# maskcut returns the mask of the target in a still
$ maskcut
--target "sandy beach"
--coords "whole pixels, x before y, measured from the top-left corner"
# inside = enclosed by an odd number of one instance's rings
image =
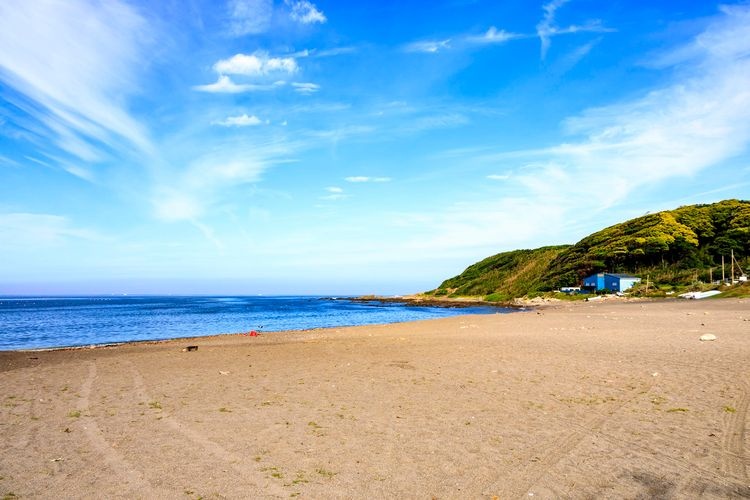
[[[750,385],[750,299],[694,301],[562,303],[528,312],[454,318],[392,325],[265,334],[259,337],[233,335],[89,349],[0,353],[0,448],[0,496],[27,498],[587,498],[750,498],[750,434],[746,430]],[[705,333],[715,334],[716,341],[699,341]],[[182,351],[188,345],[199,346],[196,351]]]

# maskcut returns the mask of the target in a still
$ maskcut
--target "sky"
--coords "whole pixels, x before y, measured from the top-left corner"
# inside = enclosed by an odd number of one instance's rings
[[[7,0],[0,3],[0,294],[402,294],[432,289],[480,259],[503,251],[575,242],[590,233],[644,213],[731,198],[749,199],[750,179],[750,3],[565,0],[438,0],[431,2],[292,0],[166,0],[157,2],[110,0]]]

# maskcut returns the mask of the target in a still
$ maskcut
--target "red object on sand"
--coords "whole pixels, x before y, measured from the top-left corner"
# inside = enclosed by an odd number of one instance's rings
[[[250,330],[249,336],[256,337],[259,335],[257,331],[253,330],[251,332]]]

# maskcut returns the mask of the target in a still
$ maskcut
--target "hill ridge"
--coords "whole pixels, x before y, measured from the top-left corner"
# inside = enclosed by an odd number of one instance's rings
[[[502,301],[549,292],[565,286],[578,286],[584,277],[597,272],[626,273],[648,277],[655,290],[677,290],[710,282],[722,277],[713,275],[713,270],[721,265],[721,256],[728,258],[732,251],[742,267],[748,269],[750,256],[750,201],[731,199],[714,203],[689,205],[644,215],[605,228],[585,237],[573,245],[560,245],[503,252],[486,258],[468,267],[460,274],[444,281],[435,289],[425,295],[455,297],[480,296],[493,301]]]

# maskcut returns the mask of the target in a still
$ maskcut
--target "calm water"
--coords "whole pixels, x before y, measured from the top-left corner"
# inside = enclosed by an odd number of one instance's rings
[[[143,340],[150,340],[229,333],[246,332],[252,330],[267,332],[316,328],[391,323],[453,316],[463,314],[511,312],[507,309],[488,307],[475,307],[462,309],[408,306],[403,304],[361,303],[343,299],[329,300],[318,297],[147,297],[0,297],[0,350],[71,346]]]

